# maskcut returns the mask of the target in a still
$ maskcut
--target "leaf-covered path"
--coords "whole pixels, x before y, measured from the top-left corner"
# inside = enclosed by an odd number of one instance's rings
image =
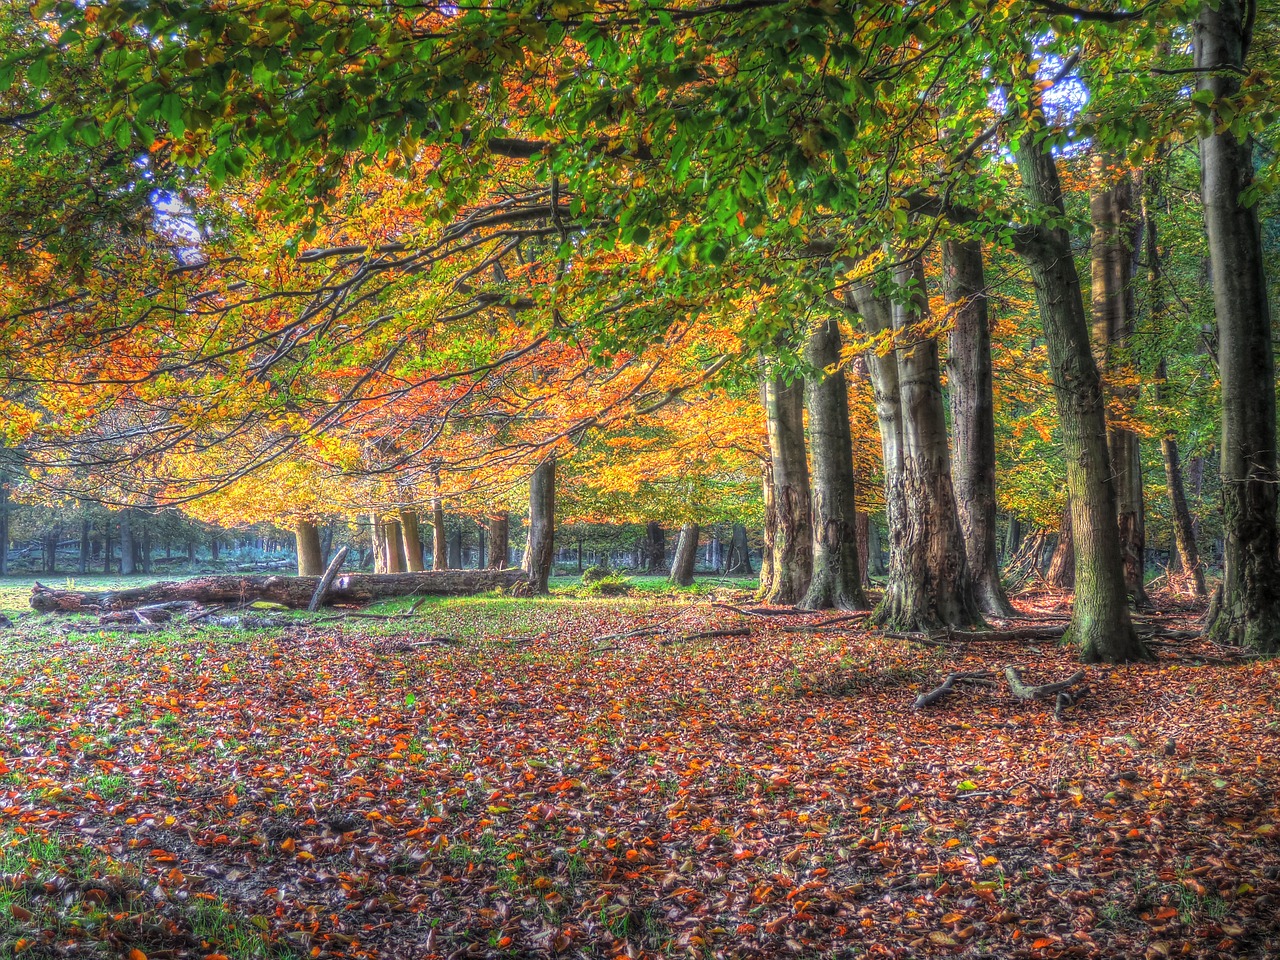
[[[0,947],[34,956],[442,956],[1273,956],[1280,952],[1280,663],[1226,663],[1200,642],[1165,644],[1158,664],[1088,670],[1089,695],[1058,722],[1050,704],[1016,702],[1004,686],[970,687],[921,712],[911,702],[951,671],[1023,666],[1031,683],[1067,677],[1078,665],[1051,640],[929,646],[867,634],[854,620],[811,634],[784,630],[823,616],[747,617],[703,601],[481,599],[432,603],[406,622],[358,620],[255,633],[192,630],[141,637],[45,632],[31,619],[0,641],[0,808],[6,853]],[[25,851],[41,841],[72,845],[97,864],[72,877]],[[221,903],[254,937],[197,927],[190,909]],[[749,627],[749,635],[680,640],[691,633]],[[105,875],[130,880],[113,896]],[[649,626],[666,632],[618,637]]]

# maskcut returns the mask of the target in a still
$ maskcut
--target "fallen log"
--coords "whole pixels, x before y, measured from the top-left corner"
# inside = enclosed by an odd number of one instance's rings
[[[73,613],[131,609],[135,607],[175,601],[194,601],[202,604],[272,602],[294,609],[307,608],[322,578],[294,576],[249,576],[223,575],[198,577],[183,581],[168,581],[114,591],[95,592],[52,589],[36,583],[29,603],[36,611]],[[397,574],[350,574],[337,577],[323,597],[322,603],[360,605],[390,598],[408,596],[458,596],[471,595],[498,588],[511,589],[526,578],[519,569],[503,570],[452,570]]]
[[[323,603],[333,582],[349,551],[349,546],[343,546],[331,560],[321,577],[306,608],[310,612],[315,612]]]

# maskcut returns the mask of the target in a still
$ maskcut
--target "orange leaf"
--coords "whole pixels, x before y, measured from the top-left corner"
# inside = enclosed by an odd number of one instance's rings
[[[148,960],[147,956],[144,952],[137,948],[130,949],[128,956],[128,960]]]

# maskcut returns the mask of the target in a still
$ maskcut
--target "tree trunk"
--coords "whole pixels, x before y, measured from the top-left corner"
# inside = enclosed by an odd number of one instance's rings
[[[185,542],[186,554],[186,561],[189,568],[197,562],[197,552],[198,546],[195,539],[189,538]]]
[[[400,574],[406,572],[406,557],[400,521],[396,519],[384,520],[382,528],[385,540],[385,548],[387,560],[387,572],[391,574]]]
[[[1023,536],[1023,526],[1019,517],[1010,513],[1008,520],[1005,549],[1005,557],[1010,558],[1016,555],[1021,544]]]
[[[1210,255],[1215,312],[1217,317],[1222,431],[1220,464],[1224,539],[1224,572],[1221,597],[1208,631],[1212,639],[1267,653],[1280,652],[1280,533],[1277,529],[1277,471],[1275,369],[1270,310],[1257,205],[1248,195],[1253,183],[1252,140],[1238,138],[1227,117],[1215,110],[1210,134],[1200,138],[1201,190]],[[1239,0],[1202,4],[1195,26],[1194,43],[1198,90],[1211,92],[1216,102],[1231,101],[1239,91],[1256,5]]]
[[[873,526],[868,515],[863,512],[857,512],[855,516],[855,528],[857,532],[858,554],[858,568],[861,574],[861,582],[864,588],[870,585],[870,566],[871,562],[870,547],[870,539]]]
[[[874,519],[868,516],[867,528],[868,574],[874,574],[882,577],[886,572],[883,556],[882,541],[879,525]]]
[[[82,576],[88,574],[91,556],[91,522],[87,519],[82,519],[79,548],[78,571]]]
[[[659,574],[666,568],[666,548],[665,533],[659,523],[655,521],[649,521],[646,526],[645,552],[646,558],[646,572],[651,575]]]
[[[433,502],[432,507],[433,543],[433,569],[438,571],[449,569],[448,540],[442,501],[437,497]]]
[[[370,513],[370,532],[374,573],[379,574],[386,573],[388,569],[385,532],[379,515],[375,511]]]
[[[726,562],[725,575],[730,576],[750,576],[754,573],[750,559],[750,547],[745,525],[740,523],[733,523],[731,545]]]
[[[145,575],[150,575],[153,569],[152,558],[153,537],[150,522],[143,524],[141,547],[142,570]]]
[[[554,554],[555,508],[555,457],[549,457],[536,468],[530,480],[530,501],[529,544],[526,557],[528,566],[526,572],[535,594],[546,594],[549,590],[549,579],[552,570]]]
[[[954,458],[952,468],[955,497],[968,567],[978,608],[984,614],[1004,618],[1014,613],[1001,582],[997,545],[995,434],[988,301],[981,244],[976,240],[946,240],[942,249],[944,293],[952,312],[948,373],[952,419]]]
[[[762,470],[762,498],[764,511],[763,546],[757,594],[757,599],[762,599],[767,596],[772,588],[774,575],[773,570],[774,544],[777,527],[777,515],[774,491],[772,461],[766,456]]]
[[[889,554],[889,572],[891,577],[900,563],[906,511],[903,477],[903,450],[901,400],[898,366],[895,354],[887,345],[866,351],[864,356],[871,381],[881,443]],[[854,306],[863,319],[867,332],[891,340],[892,332],[892,310],[888,299],[876,296],[870,285],[858,285],[850,290]],[[878,542],[873,561],[876,573],[884,574]]]
[[[1075,553],[1071,510],[1069,504],[1064,510],[1060,524],[1058,537],[1045,574],[1046,583],[1050,586],[1061,589],[1069,590],[1073,588],[1075,579]]]
[[[211,558],[214,563],[218,562],[220,558],[220,549],[221,547],[219,537],[213,536],[210,542]]]
[[[1078,646],[1082,660],[1120,662],[1149,656],[1132,628],[1125,585],[1101,383],[1089,343],[1089,328],[1069,236],[1065,227],[1040,225],[1018,247],[1029,268],[1045,333],[1066,462],[1067,483],[1075,552],[1075,602],[1068,636]],[[1015,155],[1025,191],[1033,204],[1060,224],[1065,218],[1056,161],[1047,142],[1036,143],[1032,130],[1024,131]]]
[[[1104,373],[1109,372],[1122,381],[1132,381],[1128,352],[1135,321],[1135,299],[1133,293],[1133,262],[1138,240],[1131,178],[1125,177],[1091,196],[1090,206],[1093,229],[1091,253],[1093,339]],[[1146,606],[1145,573],[1145,529],[1141,455],[1138,435],[1122,425],[1112,424],[1108,428],[1109,451],[1115,478],[1117,512],[1125,585],[1136,606]],[[1129,415],[1137,398],[1137,389],[1125,383],[1111,390],[1113,397]]]
[[[132,509],[126,508],[119,514],[120,546],[120,572],[122,576],[135,574],[135,548],[132,523]]]
[[[449,567],[453,569],[462,569],[464,565],[463,561],[461,519],[461,517],[458,518],[459,526],[448,538],[447,546]]]
[[[509,551],[509,522],[507,512],[503,511],[490,517],[488,522],[490,543],[490,566],[494,569],[503,569],[507,567]]]
[[[402,508],[399,512],[403,549],[407,570],[411,572],[420,572],[424,569],[422,544],[420,536],[418,516],[415,511]]]
[[[841,338],[836,321],[821,322],[806,344],[806,359],[815,372],[809,379],[805,398],[809,417],[809,438],[813,461],[813,549],[812,576],[807,591],[799,605],[805,609],[865,609],[868,605],[862,590],[856,520],[855,489],[847,385],[841,362]]]
[[[700,530],[698,523],[688,522],[682,525],[679,538],[673,559],[669,579],[673,585],[683,587],[691,586],[694,581],[694,573]]]
[[[294,524],[297,549],[297,566],[299,576],[319,576],[324,572],[324,568],[318,527],[313,520],[299,519]]]
[[[764,387],[765,410],[772,470],[776,523],[774,533],[772,563],[772,582],[764,600],[769,603],[783,605],[797,604],[805,597],[813,571],[813,539],[811,497],[804,431],[804,381],[798,376],[788,383],[779,373],[766,372]]]
[[[486,553],[486,531],[484,526],[478,521],[476,521],[477,543],[477,560],[476,569],[485,569],[487,566]]]
[[[0,471],[0,576],[7,576],[9,572],[9,556],[10,512],[9,487],[9,478],[6,471]]]
[[[209,576],[106,592],[87,592],[51,589],[43,586],[34,587],[30,602],[33,609],[44,612],[75,612],[93,609],[129,609],[154,603],[189,600],[204,604],[270,601],[297,609],[306,609],[320,581],[319,577],[273,576],[247,576]],[[350,574],[337,577],[322,601],[326,604],[363,604],[394,597],[415,595],[438,596],[466,596],[498,588],[510,589],[525,578],[519,570],[498,571],[458,571],[388,574]]]

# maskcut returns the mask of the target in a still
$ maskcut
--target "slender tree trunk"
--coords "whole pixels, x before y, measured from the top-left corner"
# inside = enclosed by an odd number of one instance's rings
[[[437,498],[432,502],[432,541],[433,561],[432,566],[434,570],[444,570],[449,568],[448,538],[444,511],[441,499]]]
[[[370,513],[370,533],[373,558],[374,572],[379,574],[388,572],[387,546],[385,533],[382,521],[378,513],[375,511]]]
[[[7,576],[9,572],[9,545],[10,523],[9,479],[7,471],[0,471],[0,576]]]
[[[418,516],[415,511],[407,509],[401,509],[399,513],[404,552],[407,570],[411,572],[420,572],[424,569],[422,544],[421,540]]]
[[[870,566],[871,562],[870,549],[870,541],[872,526],[869,516],[864,512],[859,511],[855,515],[855,528],[857,532],[858,554],[858,568],[861,574],[861,583],[864,588],[870,585]]]
[[[1011,558],[1016,555],[1023,539],[1023,526],[1020,518],[1013,514],[1009,514],[1006,536],[1005,553],[1006,558]]]
[[[449,567],[455,569],[463,569],[462,544],[462,531],[460,525],[448,538],[447,546],[448,560]]]
[[[78,572],[82,575],[88,574],[91,556],[91,522],[87,519],[82,519],[78,563]]]
[[[787,383],[780,374],[769,372],[765,379],[765,409],[772,468],[776,521],[773,546],[771,587],[764,599],[770,604],[789,605],[799,603],[805,596],[812,576],[813,558],[813,541],[811,495],[804,432],[804,381],[798,377]]]
[[[1125,176],[1104,190],[1095,191],[1090,202],[1093,230],[1091,254],[1093,339],[1103,371],[1124,382],[1132,379],[1127,355],[1135,321],[1135,300],[1133,292],[1133,262],[1138,240],[1131,179]],[[1138,607],[1146,606],[1145,573],[1145,529],[1141,454],[1138,434],[1113,422],[1108,429],[1109,450],[1115,477],[1117,513],[1126,589]],[[1137,397],[1137,388],[1127,383],[1112,387],[1112,397],[1130,413]]]
[[[649,521],[646,526],[646,572],[651,575],[660,574],[666,567],[666,546],[665,533],[658,521]]]
[[[1071,509],[1069,504],[1064,510],[1060,524],[1058,537],[1045,574],[1046,583],[1050,586],[1061,589],[1069,590],[1073,588],[1075,580],[1075,567],[1076,557],[1075,553]]]
[[[815,372],[809,379],[805,398],[809,416],[809,435],[813,464],[813,564],[810,585],[799,605],[806,609],[865,609],[868,605],[862,590],[856,520],[855,489],[847,385],[841,362],[841,339],[837,323],[833,320],[821,323],[806,344],[806,359]]]
[[[477,535],[477,569],[485,569],[488,567],[486,553],[486,528],[478,520],[475,522]]]
[[[509,543],[509,526],[508,515],[506,510],[489,518],[490,560],[490,566],[494,569],[503,569],[508,565]]]
[[[406,572],[406,558],[400,521],[396,519],[387,519],[383,523],[384,547],[387,559],[387,573],[397,574]]]
[[[1149,656],[1132,627],[1124,578],[1101,383],[1092,353],[1080,282],[1067,233],[1062,226],[1040,226],[1018,244],[1033,281],[1045,334],[1067,467],[1067,483],[1076,556],[1075,573],[1076,596],[1068,634],[1084,661],[1120,662]],[[1031,131],[1025,131],[1015,154],[1028,199],[1061,222],[1065,217],[1056,161],[1047,142],[1036,143]]]
[[[698,523],[688,522],[682,525],[675,553],[673,558],[669,580],[674,585],[684,587],[690,586],[694,581],[694,574],[700,530]]]
[[[1003,618],[1015,613],[1001,584],[997,544],[995,437],[992,367],[987,293],[981,244],[976,240],[946,240],[942,249],[944,293],[954,312],[948,363],[954,454],[952,470],[958,514],[977,605],[982,613]]]
[[[131,508],[126,508],[119,514],[120,546],[120,572],[122,576],[132,575],[136,572],[135,559],[135,547],[132,522],[132,512]]]
[[[751,576],[753,572],[750,556],[750,547],[746,528],[744,524],[734,523],[732,529],[732,535],[730,552],[731,556],[727,557],[725,573],[729,576]]]
[[[774,547],[777,525],[777,516],[774,490],[772,461],[766,456],[762,469],[762,497],[764,512],[763,545],[757,594],[757,599],[766,598],[772,588]]]
[[[883,556],[882,541],[879,525],[874,519],[868,516],[867,529],[868,561],[868,573],[883,576],[886,572]]]
[[[550,457],[542,462],[535,470],[530,480],[530,503],[529,546],[527,552],[527,573],[534,592],[538,594],[547,594],[554,556],[555,506],[555,457]]]
[[[216,535],[210,540],[211,560],[216,563],[220,560],[220,551],[221,547],[220,540]]]
[[[297,548],[297,566],[299,576],[320,576],[324,571],[324,567],[319,532],[316,522],[308,519],[298,519],[294,525]]]
[[[1209,135],[1200,138],[1201,190],[1212,272],[1213,297],[1218,327],[1218,355],[1222,405],[1221,476],[1224,541],[1224,574],[1220,599],[1214,606],[1208,632],[1213,639],[1267,653],[1280,652],[1280,532],[1277,528],[1277,482],[1275,369],[1270,310],[1257,205],[1247,195],[1253,183],[1252,140],[1236,136],[1229,117],[1215,108]],[[1246,0],[1222,0],[1201,5],[1193,38],[1198,90],[1210,92],[1216,102],[1230,101],[1239,91],[1256,5]]]

